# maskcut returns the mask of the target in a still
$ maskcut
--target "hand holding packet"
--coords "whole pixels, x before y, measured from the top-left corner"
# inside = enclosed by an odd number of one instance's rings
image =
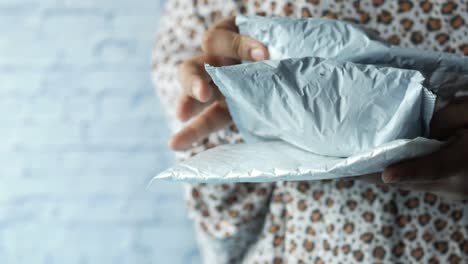
[[[353,25],[333,20],[238,17],[237,22],[241,32],[260,40],[267,45],[273,58],[282,59],[223,67],[206,66],[207,71],[226,98],[232,118],[248,144],[226,145],[208,150],[161,173],[154,178],[200,182],[251,182],[289,180],[313,180],[362,175],[380,172],[387,166],[402,160],[429,154],[441,147],[445,143],[425,138],[429,132],[429,124],[434,110],[436,96],[423,85],[432,85],[433,90],[451,96],[456,89],[446,91],[442,84],[468,84],[464,77],[450,78],[435,77],[444,66],[465,72],[466,60],[446,54],[438,55],[439,66],[425,67],[420,57],[397,57],[410,52],[396,52],[386,56],[386,44],[368,36],[366,32]],[[319,44],[313,42],[310,36],[314,36]],[[372,57],[375,63],[367,63]],[[433,78],[429,83],[426,78]]]

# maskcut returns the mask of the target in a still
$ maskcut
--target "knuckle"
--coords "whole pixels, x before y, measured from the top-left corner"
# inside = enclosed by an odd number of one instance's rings
[[[242,39],[241,35],[237,34],[235,34],[232,40],[232,50],[238,55],[242,57],[241,55],[243,54],[242,46]]]
[[[219,114],[223,114],[228,111],[228,109],[227,105],[222,102],[218,101],[218,103],[217,101],[213,107],[214,112]]]
[[[211,115],[207,115],[204,117],[205,119],[206,130],[208,131],[208,133],[214,132],[216,126],[215,124],[215,120],[213,116]]]
[[[201,139],[202,137],[198,128],[193,126],[190,126],[189,128],[188,126],[187,133],[192,136],[190,137],[193,138],[193,141],[197,141]]]
[[[188,125],[184,127],[180,133],[180,134],[184,136],[184,138],[189,139],[192,141],[196,140],[197,136],[199,132],[195,124],[191,123],[188,124]]]
[[[217,124],[221,124],[231,119],[230,116],[230,114],[227,107],[223,106],[219,101],[217,102],[215,102],[215,104],[212,109],[212,113],[213,113],[212,117],[212,121]]]
[[[215,34],[213,29],[210,29],[204,33],[202,39],[202,50],[205,52],[209,51],[213,45],[214,39]]]

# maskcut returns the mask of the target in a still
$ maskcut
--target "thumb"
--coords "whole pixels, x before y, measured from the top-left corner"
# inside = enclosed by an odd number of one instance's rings
[[[467,140],[466,140],[468,133],[465,132],[464,134],[455,138],[447,145],[438,151],[423,157],[413,159],[401,162],[390,166],[385,169],[382,175],[382,180],[386,183],[402,183],[406,182],[410,183],[415,182],[429,182],[436,181],[440,179],[452,176],[459,172],[463,166],[464,163],[466,163],[467,155],[465,148],[467,148]]]

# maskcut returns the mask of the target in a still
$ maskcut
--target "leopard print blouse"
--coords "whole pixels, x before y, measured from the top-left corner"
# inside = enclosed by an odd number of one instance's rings
[[[202,255],[206,263],[453,263],[468,263],[468,202],[448,202],[430,193],[404,191],[392,187],[375,185],[353,180],[330,180],[328,181],[220,184],[187,184],[187,203],[191,217],[195,223]],[[457,53],[468,56],[468,1],[398,1],[382,0],[348,1],[300,0],[296,1],[268,0],[169,0],[162,18],[153,56],[153,78],[172,129],[177,130],[183,125],[176,121],[174,107],[180,88],[176,80],[176,66],[182,61],[200,52],[201,37],[205,30],[218,20],[229,15],[241,14],[274,15],[297,17],[326,17],[345,20],[361,24],[377,33],[389,42],[400,46]],[[220,144],[240,142],[241,138],[233,126],[211,136],[187,153],[177,153],[180,159]]]

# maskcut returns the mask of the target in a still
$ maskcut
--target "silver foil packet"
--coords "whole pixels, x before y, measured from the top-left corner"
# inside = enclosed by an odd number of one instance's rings
[[[424,86],[440,96],[449,97],[462,89],[468,90],[468,58],[449,53],[430,51],[412,48],[404,48],[388,44],[358,25],[344,21],[316,18],[304,18],[294,19],[282,17],[236,16],[236,23],[241,34],[249,36],[260,41],[268,47],[271,59],[299,58],[312,56],[364,64],[384,65],[398,68],[419,70],[425,78]]]
[[[316,57],[257,62],[224,67],[205,66],[207,71],[227,101],[232,118],[247,143],[262,141],[281,140],[302,149],[319,155],[337,157],[347,157],[379,146],[397,139],[411,139],[429,134],[429,125],[434,109],[436,96],[430,91],[422,86],[423,77],[418,71],[358,64],[328,60]]]

